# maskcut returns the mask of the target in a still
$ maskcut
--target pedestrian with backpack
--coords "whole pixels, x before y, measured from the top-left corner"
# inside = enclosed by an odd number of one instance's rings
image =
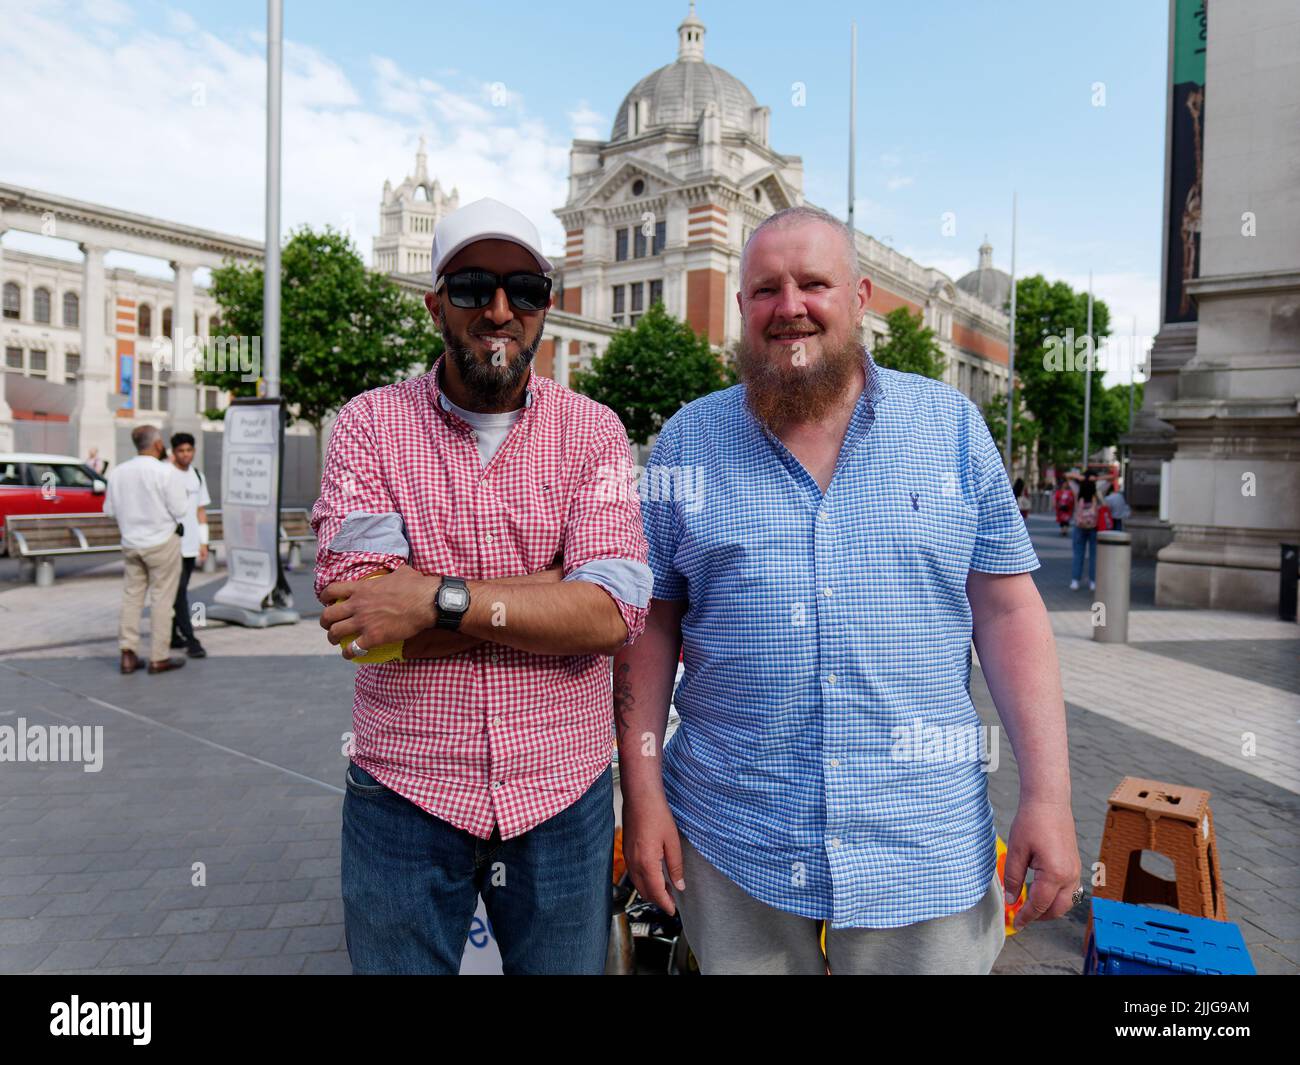
[[[1074,508],[1071,520],[1073,553],[1071,590],[1078,590],[1086,553],[1088,561],[1088,578],[1090,590],[1095,590],[1097,533],[1100,505],[1097,495],[1095,481],[1086,478],[1080,486],[1078,501]]]

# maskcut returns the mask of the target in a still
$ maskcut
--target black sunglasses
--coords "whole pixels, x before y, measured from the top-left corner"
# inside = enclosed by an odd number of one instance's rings
[[[522,271],[498,275],[479,268],[467,268],[442,276],[435,291],[445,283],[451,304],[459,309],[479,309],[489,306],[498,288],[503,288],[511,306],[518,310],[533,312],[544,309],[550,296],[553,281],[541,273]]]

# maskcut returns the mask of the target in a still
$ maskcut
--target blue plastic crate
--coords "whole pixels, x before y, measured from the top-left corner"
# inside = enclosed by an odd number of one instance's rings
[[[1255,970],[1237,924],[1094,897],[1092,901],[1092,932],[1088,941],[1084,973],[1092,975],[1255,975]]]

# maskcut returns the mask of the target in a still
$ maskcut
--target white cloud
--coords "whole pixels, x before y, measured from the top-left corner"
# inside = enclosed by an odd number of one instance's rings
[[[142,28],[123,5],[102,0],[85,8],[83,18],[61,2],[36,0],[7,9],[0,45],[0,112],[6,116],[2,180],[207,228],[261,239],[264,225],[265,45],[260,28],[220,38],[183,17]],[[374,57],[369,85],[357,86],[331,57],[290,39],[284,47],[282,219],[285,230],[303,224],[350,229],[368,261],[384,179],[397,183],[413,169],[417,138],[428,136],[428,171],[447,188],[458,186],[462,204],[487,195],[512,203],[537,223],[547,247],[562,247],[563,233],[551,210],[565,200],[569,139],[528,114],[518,94],[507,92],[502,106],[493,106],[490,84],[458,78],[454,71],[438,71],[442,83],[411,75],[389,59]]]
[[[605,116],[591,108],[586,100],[582,100],[576,109],[567,113],[571,126],[572,136],[576,139],[604,139],[611,124]]]
[[[893,176],[886,179],[886,187],[888,191],[896,191],[914,184],[914,178],[910,176]]]

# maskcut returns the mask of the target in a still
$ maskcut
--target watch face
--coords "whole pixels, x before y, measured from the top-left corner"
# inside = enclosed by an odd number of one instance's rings
[[[457,587],[444,587],[439,590],[438,599],[438,604],[441,609],[452,612],[462,612],[467,609],[469,597],[466,589]]]

